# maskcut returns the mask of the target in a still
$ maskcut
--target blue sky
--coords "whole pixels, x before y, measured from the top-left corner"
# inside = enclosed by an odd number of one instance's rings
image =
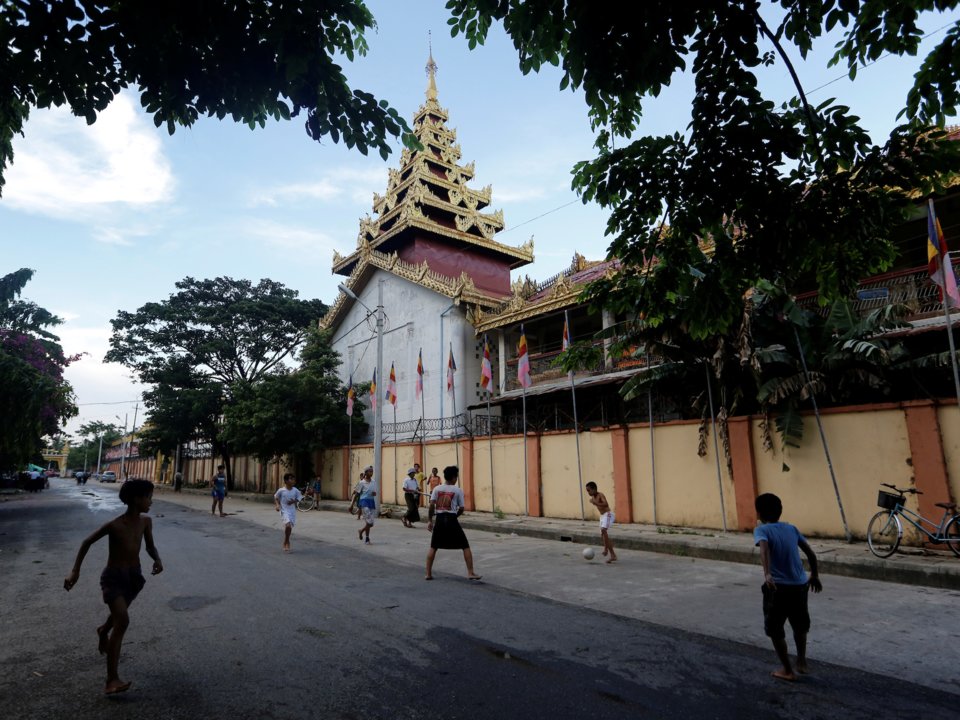
[[[16,154],[0,204],[0,274],[28,266],[37,272],[23,294],[66,320],[58,330],[67,353],[89,353],[67,371],[81,409],[68,431],[87,421],[132,417],[139,391],[123,367],[102,363],[115,313],[168,297],[182,277],[271,278],[299,291],[302,297],[333,302],[339,277],[330,273],[333,250],[346,254],[355,247],[359,218],[371,212],[372,194],[385,190],[388,168],[397,166],[400,148],[386,161],[361,155],[329,141],[318,144],[308,138],[299,119],[253,131],[231,122],[205,119],[170,136],[140,110],[135,92],[121,95],[92,127],[63,110],[34,111],[14,149]],[[447,108],[466,162],[476,161],[475,187],[493,184],[492,209],[503,209],[507,228],[497,239],[516,246],[534,236],[536,263],[519,271],[539,280],[566,268],[576,250],[593,259],[606,254],[605,215],[600,208],[580,204],[569,186],[573,163],[592,157],[592,137],[581,95],[558,89],[561,73],[549,67],[536,76],[521,76],[512,45],[497,27],[486,44],[470,52],[462,38],[450,38],[443,0],[369,1],[379,28],[368,36],[370,53],[344,69],[352,84],[389,101],[409,121],[423,99],[429,30],[432,36],[440,103]],[[854,109],[877,140],[892,129],[918,61],[887,58],[860,72],[855,84],[843,79],[811,94],[814,103],[836,96]],[[689,83],[682,77],[647,107],[642,131],[656,134],[684,129],[688,116]],[[808,90],[843,76],[842,69],[825,67],[833,40],[826,40],[798,71]],[[786,71],[780,63],[761,78],[778,102],[793,95]],[[925,29],[933,32],[959,15],[930,16]],[[925,43],[925,48],[943,37],[942,29]]]

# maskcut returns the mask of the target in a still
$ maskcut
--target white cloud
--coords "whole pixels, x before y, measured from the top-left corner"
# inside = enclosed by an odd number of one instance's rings
[[[364,168],[340,167],[325,172],[317,179],[268,187],[257,192],[251,197],[251,205],[256,206],[266,205],[272,207],[306,201],[315,201],[326,202],[347,197],[355,204],[371,205],[373,192],[382,192],[386,189],[387,173],[383,168]]]
[[[301,227],[260,219],[255,219],[244,225],[243,232],[269,246],[285,250],[315,253],[319,251],[325,251],[328,255],[332,252],[334,245],[333,240],[324,233]]]
[[[121,94],[100,114],[96,123],[90,126],[63,108],[35,111],[25,127],[25,137],[16,142],[14,162],[8,173],[4,201],[6,206],[55,217],[73,219],[98,216],[113,204],[141,207],[171,199],[174,187],[174,179],[156,131],[137,110],[130,96]]]

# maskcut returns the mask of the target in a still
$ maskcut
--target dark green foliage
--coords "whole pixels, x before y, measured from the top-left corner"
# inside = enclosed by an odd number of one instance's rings
[[[30,301],[20,299],[21,292],[35,272],[29,269],[22,269],[0,277],[0,470],[11,470],[33,458],[44,446],[43,438],[58,435],[61,425],[77,413],[72,388],[63,376],[64,369],[78,358],[65,356],[56,336],[48,329],[61,323],[60,319]]]
[[[299,479],[307,479],[312,475],[311,456],[326,447],[347,443],[350,418],[345,413],[346,389],[338,378],[339,355],[331,349],[329,333],[313,330],[309,335],[301,355],[301,365],[298,370],[270,376],[235,393],[235,401],[225,410],[223,438],[237,452],[252,454],[264,462],[290,456]],[[362,417],[363,405],[355,400],[353,420],[355,433],[359,435],[367,429]]]
[[[96,2],[92,0],[3,0],[0,4],[0,190],[5,166],[13,159],[12,137],[23,130],[31,109],[65,105],[92,124],[118,92],[128,87],[138,91],[143,107],[172,134],[178,125],[189,127],[202,116],[231,119],[254,128],[272,120],[288,120],[305,112],[304,128],[314,141],[328,137],[366,154],[371,147],[386,159],[390,151],[388,136],[403,136],[406,143],[414,142],[403,119],[388,104],[359,89],[351,88],[339,63],[367,53],[366,32],[376,27],[374,19],[361,0],[301,0],[297,2],[181,0],[158,2]]]
[[[875,144],[846,106],[832,99],[812,107],[798,83],[796,99],[779,107],[765,96],[757,80],[758,68],[777,63],[793,74],[791,55],[805,57],[814,41],[834,26],[845,30],[834,61],[847,63],[850,71],[885,54],[909,55],[917,53],[920,17],[957,6],[958,1],[899,0],[700,0],[682,3],[658,0],[630,4],[630,11],[611,11],[609,4],[547,0],[449,0],[451,32],[481,43],[493,21],[502,22],[519,53],[520,70],[527,73],[547,64],[558,65],[564,74],[561,86],[582,89],[590,118],[598,132],[598,157],[575,166],[573,185],[585,200],[594,200],[610,210],[610,253],[630,268],[617,278],[596,283],[590,300],[654,326],[680,320],[686,333],[699,340],[723,335],[737,326],[745,293],[765,277],[793,290],[801,279],[813,279],[825,304],[846,296],[860,278],[885,270],[895,256],[890,234],[912,205],[911,190],[925,195],[943,189],[959,165],[958,143],[944,142],[942,134],[917,132],[954,111],[960,73],[956,26],[927,58],[906,103],[907,125],[896,129],[886,142]],[[677,112],[678,132],[663,137],[635,136],[644,105],[682,72],[692,73],[695,91],[689,113]]]
[[[152,387],[144,396],[150,424],[141,437],[144,449],[171,453],[178,444],[193,440],[210,442],[229,469],[229,458],[235,451],[223,434],[224,415],[233,404],[246,401],[254,385],[285,374],[311,328],[327,310],[319,300],[299,300],[297,292],[268,279],[256,283],[224,277],[199,281],[189,277],[175,284],[179,291],[164,302],[146,304],[133,313],[121,311],[112,322],[113,330],[107,360],[121,363],[132,369],[139,380]]]

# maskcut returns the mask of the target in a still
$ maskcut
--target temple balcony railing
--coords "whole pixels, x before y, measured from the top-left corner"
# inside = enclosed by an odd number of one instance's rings
[[[561,354],[560,350],[541,353],[531,353],[529,357],[531,381],[533,385],[554,381],[566,377],[566,372],[561,368],[554,365],[557,357]],[[609,365],[602,359],[592,367],[576,370],[576,377],[586,377],[615,372],[644,365],[644,360],[631,357],[629,353],[625,353],[623,357],[611,357]],[[518,358],[514,358],[507,361],[506,384],[505,391],[520,389],[520,384],[517,375]],[[593,345],[602,348],[603,341],[595,341]]]
[[[942,311],[942,305],[937,287],[930,278],[927,267],[920,267],[892,272],[865,279],[859,283],[853,302],[853,310],[863,316],[878,308],[891,304],[902,304],[908,308],[906,319],[914,319]],[[830,308],[817,306],[818,293],[813,292],[796,295],[796,302],[802,308],[826,314]],[[955,269],[960,262],[960,258],[951,258]]]

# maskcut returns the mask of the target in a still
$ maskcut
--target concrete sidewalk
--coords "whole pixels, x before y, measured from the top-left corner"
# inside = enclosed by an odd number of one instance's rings
[[[892,558],[880,559],[872,554],[864,541],[845,542],[837,540],[810,538],[810,543],[816,554],[823,574],[950,589],[960,589],[960,560],[948,550],[939,551],[903,546]],[[637,524],[616,524],[611,532],[616,549],[637,550],[686,557],[760,565],[759,552],[753,543],[752,534]],[[460,517],[463,528],[504,535],[514,535],[594,546],[599,545],[598,522],[507,515],[499,519],[487,513],[469,512]],[[272,495],[235,492],[228,495],[231,503],[239,501],[272,503]],[[321,510],[346,513],[349,503],[344,501],[322,500]],[[158,497],[172,501],[176,495],[169,486],[158,486]],[[209,489],[188,489],[183,494],[209,497]],[[397,524],[404,508],[388,505]],[[426,510],[421,509],[425,527]]]

